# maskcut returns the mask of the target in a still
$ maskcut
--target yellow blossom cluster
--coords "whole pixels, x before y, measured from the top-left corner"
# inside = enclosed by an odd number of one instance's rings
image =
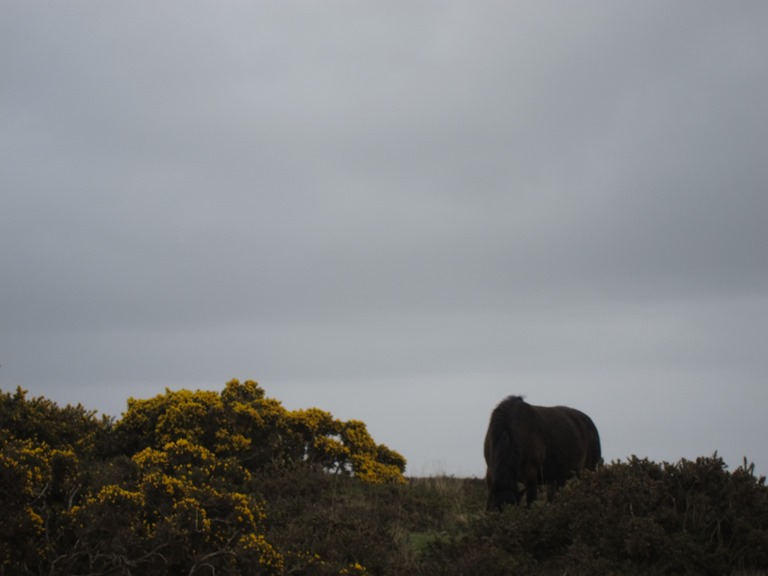
[[[343,569],[339,572],[339,576],[369,576],[369,573],[365,567],[359,563],[356,562]]]
[[[231,457],[244,464],[245,470],[280,461],[307,462],[320,465],[331,472],[350,472],[366,482],[402,482],[406,462],[402,456],[373,440],[363,422],[355,420],[344,422],[336,419],[328,412],[315,408],[287,411],[278,400],[267,398],[256,382],[231,380],[220,394],[208,391],[168,390],[164,394],[148,400],[130,400],[128,411],[116,427],[118,432],[133,437],[144,435],[144,446],[165,450],[168,444],[184,442],[197,446],[220,458]]]

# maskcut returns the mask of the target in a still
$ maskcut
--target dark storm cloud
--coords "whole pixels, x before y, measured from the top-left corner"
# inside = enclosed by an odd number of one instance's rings
[[[479,473],[477,442],[493,404],[511,392],[527,393],[531,402],[581,404],[603,422],[608,457],[622,457],[633,451],[670,459],[726,448],[730,459],[752,454],[763,467],[768,457],[755,442],[768,366],[762,352],[768,308],[766,167],[768,75],[761,24],[768,15],[761,4],[728,7],[714,3],[595,3],[576,6],[482,3],[240,3],[208,5],[71,3],[50,5],[8,2],[0,19],[0,149],[2,153],[0,387],[21,385],[64,402],[82,402],[117,415],[128,396],[150,396],[169,386],[217,388],[231,376],[259,378],[268,393],[297,407],[311,404],[366,420],[390,446],[413,446],[416,473],[433,461],[466,473]],[[463,421],[460,448],[416,443],[400,421],[418,414],[439,428]],[[732,417],[730,428],[709,427],[714,407],[724,405]],[[381,387],[408,398],[408,407],[381,399]],[[627,405],[637,407],[637,418],[621,417]]]

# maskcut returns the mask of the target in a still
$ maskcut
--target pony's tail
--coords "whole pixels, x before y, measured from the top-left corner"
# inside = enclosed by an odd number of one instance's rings
[[[588,429],[588,449],[587,468],[591,470],[595,470],[603,464],[601,444],[599,433],[591,418],[587,417]]]

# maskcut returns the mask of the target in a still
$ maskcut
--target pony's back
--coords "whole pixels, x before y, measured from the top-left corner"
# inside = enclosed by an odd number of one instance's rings
[[[598,432],[591,418],[579,410],[564,406],[536,407],[542,419],[542,433],[545,439],[546,455],[544,483],[552,483],[557,487],[561,487],[574,472],[586,468],[594,470],[601,457],[601,452]]]

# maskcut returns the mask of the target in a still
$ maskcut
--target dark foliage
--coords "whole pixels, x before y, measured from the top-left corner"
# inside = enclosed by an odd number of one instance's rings
[[[625,462],[615,462],[594,472],[585,472],[567,484],[552,503],[538,505],[529,510],[510,507],[499,513],[479,518],[464,531],[435,541],[423,557],[422,574],[458,575],[468,573],[463,569],[472,562],[480,562],[482,573],[489,575],[524,574],[680,574],[719,575],[741,570],[768,570],[768,492],[764,477],[755,477],[753,467],[747,464],[730,473],[717,455],[692,461],[682,460],[675,464],[659,464],[634,457]]]

